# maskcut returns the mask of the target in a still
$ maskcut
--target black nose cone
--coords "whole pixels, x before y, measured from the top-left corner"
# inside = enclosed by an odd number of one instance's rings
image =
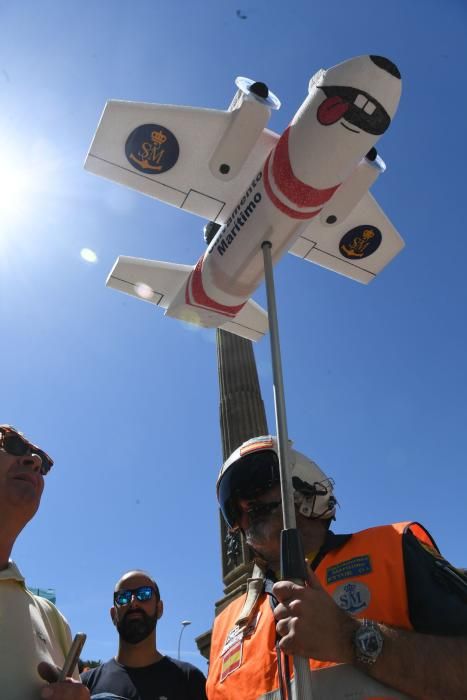
[[[384,57],[372,55],[371,54],[370,58],[376,65],[398,79],[401,79],[401,75],[397,67],[393,62],[388,59]]]

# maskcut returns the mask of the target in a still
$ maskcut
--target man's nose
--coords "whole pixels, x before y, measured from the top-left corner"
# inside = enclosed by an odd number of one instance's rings
[[[242,498],[238,498],[237,501],[237,505],[240,511],[244,512],[248,511],[249,507],[251,504],[251,499]]]
[[[31,470],[35,472],[39,472],[42,466],[42,458],[38,455],[33,453],[33,454],[23,456],[20,460],[22,464],[28,466]]]

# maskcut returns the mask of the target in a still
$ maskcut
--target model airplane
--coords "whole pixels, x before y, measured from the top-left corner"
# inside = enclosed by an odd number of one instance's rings
[[[281,137],[265,128],[272,110],[281,107],[278,99],[262,84],[242,77],[236,80],[238,90],[228,111],[117,101],[107,102],[85,164],[86,169],[209,220],[208,231],[213,235],[207,249],[194,266],[119,256],[107,280],[107,285],[165,308],[167,315],[204,327],[218,327],[256,341],[268,330],[267,313],[250,298],[264,277],[262,243],[268,239],[271,243],[273,264],[288,252],[367,284],[403,248],[403,241],[367,190],[386,167],[373,145],[388,128],[398,106],[402,83],[396,65],[380,56],[361,56],[316,73],[309,82],[309,94]]]

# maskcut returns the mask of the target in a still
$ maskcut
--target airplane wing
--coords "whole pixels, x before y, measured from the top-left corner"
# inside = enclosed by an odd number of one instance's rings
[[[322,223],[318,217],[305,225],[296,241],[288,251],[292,254],[364,283],[369,283],[404,247],[404,241],[368,191],[347,217],[340,223],[334,225]]]
[[[280,137],[269,129],[263,129],[236,176],[227,180],[221,175],[215,176],[209,166],[210,161],[235,118],[235,111],[216,110],[111,100],[107,102],[85,162],[85,168],[94,173],[132,188],[167,203],[221,224],[225,222],[229,214],[261,167],[268,154]]]
[[[192,271],[193,266],[130,257],[120,256],[115,263],[106,282],[107,286],[162,307],[167,308]]]
[[[268,330],[268,316],[266,311],[252,299],[249,299],[243,308],[235,318],[220,326],[222,329],[253,341],[257,341],[261,339]]]

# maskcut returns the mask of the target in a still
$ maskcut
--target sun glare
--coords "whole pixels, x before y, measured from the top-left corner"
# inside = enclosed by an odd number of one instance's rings
[[[4,224],[20,218],[25,214],[28,207],[28,202],[33,190],[33,178],[27,168],[12,165],[12,160],[8,158],[2,159],[0,166],[0,222]]]
[[[8,139],[0,139],[0,238],[5,237],[20,225],[31,222],[31,217],[37,216],[44,213],[41,208],[43,200],[49,201],[51,193],[56,193],[59,182],[57,176],[61,163],[60,155],[52,143],[45,139],[39,138],[30,145],[27,162],[17,156],[22,152],[21,137],[6,126],[3,132],[8,134]]]

